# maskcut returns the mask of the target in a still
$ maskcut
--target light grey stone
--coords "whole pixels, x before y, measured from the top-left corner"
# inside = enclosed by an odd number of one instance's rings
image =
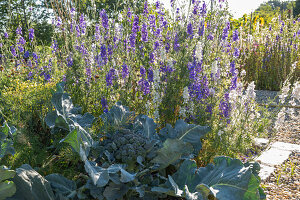
[[[274,172],[275,168],[276,167],[269,166],[262,164],[260,166],[261,168],[259,174],[259,175],[261,179],[261,180],[265,180]]]
[[[277,142],[273,143],[271,147],[283,150],[290,151],[296,151],[300,152],[300,145],[288,143],[280,142]]]
[[[283,163],[284,161],[288,159],[290,154],[291,154],[291,151],[282,150],[282,149],[275,148],[271,146],[272,147],[268,150],[262,153],[256,160],[256,161],[260,161],[262,163],[270,166],[279,165]]]
[[[255,138],[254,140],[254,144],[259,147],[263,147],[267,145],[269,142],[269,140],[264,138]]]

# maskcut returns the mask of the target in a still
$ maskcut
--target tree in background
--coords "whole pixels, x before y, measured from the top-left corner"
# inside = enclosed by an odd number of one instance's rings
[[[300,15],[300,0],[296,0],[296,1],[293,14],[294,14],[294,17],[296,17]]]
[[[22,27],[22,33],[25,38],[28,34],[29,28],[35,28],[35,35],[38,42],[39,43],[47,44],[51,43],[51,39],[53,32],[53,28],[52,30],[51,24],[48,23],[50,18],[51,14],[49,10],[43,2],[44,1],[28,0],[0,0],[0,34],[5,31],[10,32],[10,36],[13,40],[16,34],[15,31],[18,27]]]
[[[295,1],[287,1],[271,0],[267,1],[269,2],[263,3],[255,10],[255,14],[265,17],[276,14],[278,12],[284,13],[283,12],[287,10],[290,16],[293,9],[294,11],[296,3]],[[300,1],[298,0],[297,0],[298,2]]]
[[[133,11],[136,13],[141,13],[143,10],[144,0],[53,0],[45,0],[48,6],[49,7],[53,9],[56,16],[60,16],[62,18],[69,18],[69,12],[71,8],[75,8],[79,12],[77,13],[82,13],[89,17],[90,19],[97,20],[100,18],[99,14],[102,9],[105,9],[107,14],[111,18],[115,18],[118,16],[119,12],[123,10],[128,7],[130,7],[135,10]]]

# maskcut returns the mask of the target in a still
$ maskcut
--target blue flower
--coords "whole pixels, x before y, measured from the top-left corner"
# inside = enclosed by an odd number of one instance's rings
[[[130,46],[134,49],[135,48],[136,38],[136,34],[134,33],[132,33],[129,37]]]
[[[105,29],[108,29],[109,28],[108,19],[105,9],[102,9],[100,13],[100,17],[102,18],[102,24]]]
[[[82,13],[79,19],[79,25],[81,29],[81,33],[84,34],[85,34],[86,28],[86,23],[85,18],[83,14]]]
[[[148,80],[149,82],[153,82],[153,67],[151,66],[148,70]]]
[[[187,32],[190,36],[192,39],[193,35],[193,28],[192,23],[189,23],[187,26]]]
[[[140,68],[140,73],[142,77],[145,77],[146,75],[146,70],[142,65]]]
[[[229,94],[227,91],[224,96],[224,99],[220,101],[219,107],[220,111],[220,115],[226,118],[228,118],[230,114],[230,107],[229,98]]]
[[[132,27],[132,32],[136,34],[139,30],[139,19],[138,15],[135,15]]]
[[[9,36],[7,32],[4,32],[4,37],[7,39]]]
[[[16,34],[22,35],[22,28],[20,27],[19,26],[16,30]]]
[[[138,85],[140,86],[141,90],[144,94],[145,95],[149,94],[150,92],[150,85],[148,81],[144,79],[144,77],[142,77],[142,79],[139,80]]]
[[[107,86],[111,86],[113,84],[112,80],[113,81],[115,74],[115,69],[113,68],[111,68],[106,76],[106,80]]]
[[[224,27],[222,36],[222,40],[225,40],[228,36],[229,31],[230,27],[230,23],[228,22],[227,22],[225,27]]]
[[[100,53],[101,57],[105,64],[106,64],[107,60],[107,57],[106,48],[104,44],[101,46],[101,52]]]
[[[205,22],[201,21],[198,33],[200,35],[198,36],[203,36],[204,35],[205,27],[204,23]]]
[[[26,42],[26,40],[21,36],[20,35],[19,42],[16,44],[19,44],[24,45]]]
[[[122,67],[122,76],[124,80],[127,76],[128,78],[129,73],[128,66],[124,63]]]
[[[146,26],[145,22],[142,26],[141,33],[142,41],[147,42],[148,40],[148,39],[147,24]]]
[[[29,39],[32,41],[34,38],[34,30],[35,29],[31,28],[29,30]]]
[[[145,1],[144,6],[144,14],[148,14],[149,13],[148,10],[148,3],[149,2]]]
[[[236,75],[235,70],[235,61],[232,61],[230,64],[230,70],[229,70],[233,77],[234,76]]]
[[[237,41],[239,38],[239,34],[238,30],[235,30],[233,33],[233,41]]]
[[[101,101],[102,109],[104,109],[104,112],[107,113],[108,111],[108,106],[107,101],[105,97],[102,97]]]
[[[237,58],[238,56],[239,58],[240,52],[240,51],[237,47],[236,49],[235,47],[233,55]]]
[[[30,54],[27,50],[24,55],[24,58],[28,58],[30,55]]]
[[[174,41],[173,48],[176,52],[179,51],[180,47],[178,35],[176,34]]]

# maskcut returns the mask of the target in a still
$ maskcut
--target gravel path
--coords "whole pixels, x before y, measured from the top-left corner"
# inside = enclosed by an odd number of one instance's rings
[[[286,200],[284,199],[293,200],[300,200],[300,152],[293,152],[287,161],[280,165],[276,166],[274,173],[262,183],[262,187],[263,187],[266,194],[268,200]],[[273,141],[277,141],[296,144],[300,145],[300,115],[298,114],[294,119],[289,118],[288,120],[283,123],[281,127],[271,140]],[[256,99],[258,103],[262,104],[267,103],[269,99],[274,99],[278,92],[274,91],[256,91]],[[300,109],[296,110],[299,113]],[[278,100],[274,102],[278,103]]]

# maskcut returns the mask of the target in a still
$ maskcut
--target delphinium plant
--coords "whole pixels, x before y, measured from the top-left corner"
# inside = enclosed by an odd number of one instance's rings
[[[213,1],[208,4],[203,1],[190,1],[186,8],[182,8],[177,2],[172,2],[173,12],[170,16],[159,1],[152,5],[145,0],[143,12],[135,14],[135,9],[129,7],[118,14],[118,18],[110,18],[105,10],[94,12],[91,16],[79,13],[75,8],[66,7],[70,14],[65,17],[56,16],[53,23],[56,28],[56,35],[53,39],[51,59],[59,66],[58,74],[64,74],[62,78],[66,83],[66,89],[73,97],[75,103],[81,105],[83,109],[97,115],[107,111],[115,102],[120,101],[140,114],[146,111],[148,115],[154,118],[160,125],[159,129],[168,123],[173,124],[180,118],[186,121],[204,125],[208,123],[212,128],[212,132],[207,137],[204,147],[212,154],[207,156],[207,162],[216,154],[226,154],[234,156],[246,150],[251,144],[251,140],[261,132],[266,124],[259,118],[254,101],[254,84],[245,85],[242,81],[240,68],[238,64],[241,43],[239,30],[231,30],[226,1]],[[243,94],[245,88],[249,87],[243,97],[238,97]],[[180,14],[188,10],[186,15]],[[99,16],[92,19],[93,14]]]
[[[246,81],[254,81],[257,86],[257,89],[274,90],[278,91],[282,86],[284,81],[285,81],[292,70],[292,65],[299,60],[299,39],[300,35],[299,28],[299,19],[297,19],[286,17],[288,13],[283,13],[283,15],[278,14],[274,15],[272,20],[268,26],[263,26],[263,24],[258,22],[252,26],[256,27],[250,35],[245,29],[246,26],[241,27],[241,32],[243,32],[242,38],[243,42],[240,47],[241,54],[240,59],[240,63],[247,73]],[[299,75],[299,62],[293,76],[293,81],[295,81],[295,77]]]

